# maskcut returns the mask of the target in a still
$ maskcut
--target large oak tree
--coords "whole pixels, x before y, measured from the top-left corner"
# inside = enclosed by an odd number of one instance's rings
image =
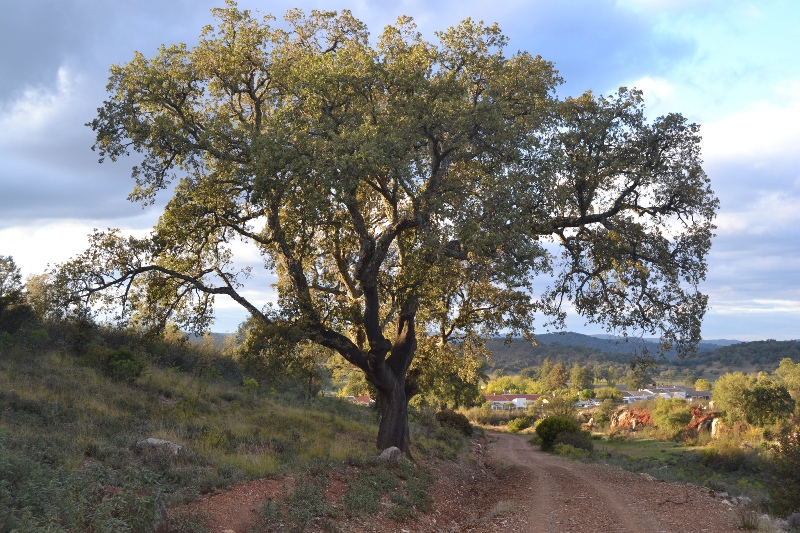
[[[262,334],[285,343],[313,342],[333,350],[364,373],[378,391],[381,417],[377,446],[409,449],[407,406],[430,359],[478,350],[488,334],[531,332],[535,317],[558,326],[569,309],[618,333],[655,332],[668,344],[688,352],[697,341],[707,298],[697,290],[704,276],[717,203],[700,164],[698,127],[674,113],[646,123],[640,92],[624,89],[609,97],[555,98],[560,79],[552,64],[528,53],[504,54],[506,39],[497,27],[468,20],[438,34],[436,44],[422,40],[410,18],[401,18],[371,42],[366,27],[349,13],[289,11],[280,25],[272,17],[257,18],[231,3],[214,11],[217,25],[204,28],[196,46],[163,46],[152,59],[138,53],[128,64],[112,67],[107,100],[91,123],[101,159],[140,153],[131,200],[149,203],[161,192],[170,198],[157,225],[147,238],[127,238],[115,230],[94,233],[90,250],[61,268],[74,290],[93,302],[121,306],[122,316],[156,328],[173,319],[183,326],[204,329],[212,316],[214,296],[233,298],[259,322]],[[243,292],[249,277],[262,274],[237,269],[231,246],[239,240],[256,248],[264,260],[264,272],[277,274],[278,305],[259,308]],[[422,364],[413,366],[419,342]]]

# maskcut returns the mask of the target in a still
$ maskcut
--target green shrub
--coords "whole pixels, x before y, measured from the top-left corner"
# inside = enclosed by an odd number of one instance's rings
[[[730,472],[745,470],[753,454],[753,452],[740,447],[738,443],[731,441],[718,441],[700,451],[701,460],[703,464],[716,470],[720,470]]]
[[[594,413],[595,422],[598,424],[604,424],[610,421],[613,414],[616,410],[618,406],[613,400],[609,399],[604,399]]]
[[[562,396],[560,397],[551,398],[545,406],[545,411],[553,417],[564,418],[574,418],[577,414],[577,410],[575,406],[577,399],[576,397],[570,397]]]
[[[470,437],[473,433],[473,429],[468,419],[464,414],[448,409],[443,409],[436,414],[436,418],[440,425],[444,427],[451,427],[461,432],[465,436]]]
[[[578,448],[566,443],[556,443],[554,446],[554,451],[557,455],[571,458],[579,460],[585,460],[590,456],[590,452],[586,449]]]
[[[684,400],[679,398],[657,400],[655,408],[651,411],[653,420],[662,433],[664,438],[671,440],[678,438],[692,419],[691,409],[689,404]]]
[[[441,446],[437,455],[442,458],[447,457],[455,457],[460,450],[462,449],[466,442],[465,436],[458,430],[454,428],[445,426],[438,429],[435,434],[435,439]]]
[[[324,498],[324,493],[328,480],[320,476],[313,479],[302,479],[297,482],[291,494],[279,500],[267,499],[260,514],[267,531],[283,530],[281,525],[288,525],[290,530],[305,531],[314,519],[330,515],[333,511]]]
[[[210,531],[207,524],[211,521],[211,516],[205,513],[194,511],[182,511],[184,512],[174,513],[167,518],[166,530],[172,533],[209,533]]]
[[[352,483],[348,488],[343,497],[343,502],[345,510],[349,516],[359,516],[376,512],[380,509],[382,493],[373,486],[368,484]]]
[[[596,394],[594,390],[595,389],[584,389],[579,392],[579,399],[584,401],[589,400],[595,398]]]
[[[105,372],[114,380],[132,382],[141,376],[147,364],[134,354],[130,348],[124,346],[116,350],[108,353],[104,365]]]
[[[422,470],[418,469],[413,477],[407,479],[405,489],[408,495],[409,502],[422,512],[428,512],[432,511],[434,502],[428,491],[433,483],[433,478]]]
[[[260,384],[256,379],[248,377],[244,379],[242,385],[244,390],[249,392],[254,393],[259,389]]]
[[[395,496],[392,500],[394,505],[387,510],[386,516],[391,519],[397,522],[404,522],[416,517],[413,508],[408,505],[404,498]]]
[[[9,348],[14,345],[14,338],[12,334],[6,331],[0,331],[0,348]]]
[[[557,438],[562,434],[567,433],[579,434],[580,430],[579,426],[573,419],[560,416],[551,416],[541,421],[536,427],[536,433],[541,440],[541,446],[543,450],[548,451],[552,450]]]
[[[602,400],[611,400],[615,402],[622,402],[622,394],[620,390],[615,387],[603,387],[595,390],[596,398]]]
[[[45,346],[50,342],[50,338],[48,332],[42,328],[38,328],[40,329],[35,329],[28,332],[26,340],[29,345],[34,348],[41,348]]]
[[[472,423],[491,426],[505,425],[510,420],[517,417],[516,410],[508,410],[492,409],[490,403],[486,403],[481,406],[464,410],[464,414]]]
[[[774,454],[772,462],[773,475],[781,482],[771,484],[769,488],[772,498],[773,510],[780,515],[784,515],[800,509],[800,421],[795,420],[793,424],[784,429],[779,435],[773,450]]]
[[[569,432],[565,432],[558,434],[554,442],[554,446],[561,444],[565,444],[577,449],[584,450],[588,452],[592,451],[594,447],[590,432],[581,429],[579,432],[575,433]]]
[[[517,433],[521,431],[530,427],[532,422],[529,417],[521,417],[510,420],[507,424],[507,428],[509,432],[513,433]]]

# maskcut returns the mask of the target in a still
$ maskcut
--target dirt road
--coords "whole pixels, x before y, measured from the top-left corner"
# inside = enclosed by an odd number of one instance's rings
[[[544,533],[585,532],[628,532],[632,533],[683,532],[701,532],[718,533],[736,531],[736,520],[728,505],[705,489],[687,485],[658,482],[647,476],[601,465],[586,464],[550,455],[531,447],[523,438],[510,435],[491,435],[484,461],[498,478],[493,506],[485,510],[483,519],[479,519],[469,530]]]
[[[709,490],[694,486],[659,482],[651,477],[601,465],[586,464],[547,454],[528,444],[525,438],[506,434],[492,434],[473,444],[472,453],[456,462],[448,460],[429,460],[424,465],[434,476],[435,481],[431,491],[434,501],[433,511],[419,514],[415,520],[398,523],[380,514],[348,519],[346,512],[327,518],[327,527],[308,527],[306,531],[340,531],[350,533],[487,533],[502,532],[525,533],[673,533],[722,533],[736,531],[737,518],[727,502],[714,496]],[[209,529],[214,533],[243,533],[255,524],[257,513],[266,498],[286,494],[293,481],[288,479],[264,480],[242,483],[222,493],[202,498],[186,508],[210,515]],[[341,483],[333,480],[327,496],[332,505],[340,504],[344,489]]]

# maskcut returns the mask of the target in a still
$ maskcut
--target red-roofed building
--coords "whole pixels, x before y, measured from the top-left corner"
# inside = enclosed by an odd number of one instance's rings
[[[360,405],[369,406],[375,402],[369,396],[363,395],[361,396],[345,396],[345,399],[351,401]]]

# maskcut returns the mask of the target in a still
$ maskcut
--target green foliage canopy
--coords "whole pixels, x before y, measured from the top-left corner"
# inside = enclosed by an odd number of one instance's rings
[[[704,378],[699,378],[694,382],[694,386],[695,390],[700,391],[707,391],[711,390],[712,385],[710,381]]]
[[[779,382],[764,375],[754,376],[736,372],[723,375],[716,381],[713,392],[713,399],[715,403],[725,414],[726,421],[730,423],[746,423],[761,426],[773,424],[778,421],[789,417],[795,409],[795,403],[786,387]]]
[[[33,310],[28,303],[26,297],[20,271],[16,264],[11,256],[0,256],[0,332],[14,333],[26,323],[30,322],[35,318]]]
[[[622,392],[618,389],[614,387],[601,387],[595,391],[596,397],[603,400],[607,399],[620,402],[622,401]]]
[[[592,388],[594,381],[594,373],[591,367],[587,365],[581,365],[574,363],[570,371],[570,389],[579,391]]]
[[[780,363],[778,368],[775,373],[780,378],[781,382],[786,388],[795,401],[800,401],[800,364],[794,362],[788,358],[784,358]]]
[[[656,400],[656,405],[652,412],[652,416],[655,423],[661,430],[667,432],[673,437],[680,433],[687,425],[691,421],[692,415],[689,404],[684,400],[680,398],[670,398]]]
[[[579,399],[584,401],[589,400],[595,398],[596,394],[594,389],[586,388],[588,389],[582,389],[579,393]]]
[[[141,154],[130,199],[150,204],[161,191],[171,196],[158,224],[146,238],[124,237],[119,231],[95,232],[88,252],[59,269],[65,286],[95,305],[105,304],[144,327],[162,327],[169,319],[199,331],[209,326],[215,296],[231,297],[270,330],[323,345],[361,370],[378,391],[382,415],[378,444],[408,450],[406,401],[418,391],[413,363],[419,335],[430,335],[440,346],[469,340],[477,342],[501,330],[527,335],[537,312],[562,325],[567,301],[582,315],[613,330],[654,332],[686,354],[696,344],[707,298],[697,289],[703,279],[717,202],[700,164],[698,127],[674,113],[646,123],[640,91],[624,89],[609,97],[584,96],[557,101],[554,90],[561,81],[551,63],[527,53],[504,54],[506,39],[497,26],[467,21],[437,34],[438,44],[424,41],[410,18],[402,17],[370,43],[366,27],[348,12],[290,10],[280,26],[269,16],[259,19],[229,3],[213,12],[218,24],[204,28],[196,46],[164,45],[152,59],[138,52],[128,64],[112,66],[107,99],[91,123],[100,157],[116,160],[133,151]],[[233,243],[246,242],[263,257],[265,270],[278,274],[276,307],[256,307],[243,289],[251,271],[236,269]]]

